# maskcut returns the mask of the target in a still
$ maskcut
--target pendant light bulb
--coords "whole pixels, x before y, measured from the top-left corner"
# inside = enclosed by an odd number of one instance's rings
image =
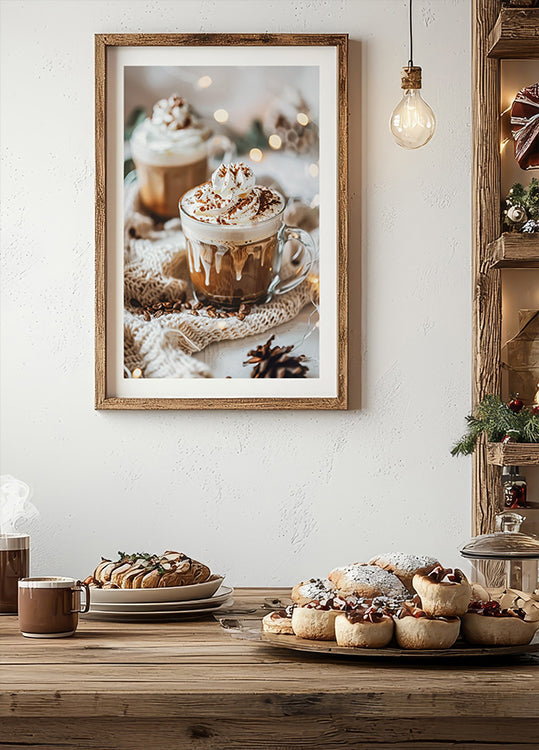
[[[398,145],[407,149],[416,149],[423,146],[431,140],[436,128],[436,119],[432,110],[421,96],[422,73],[421,68],[413,65],[413,0],[409,0],[409,59],[408,66],[401,69],[401,87],[404,93],[401,100],[392,113],[390,121],[390,130]]]
[[[423,146],[430,141],[435,132],[436,126],[436,118],[431,108],[421,96],[421,68],[413,66],[401,69],[401,86],[403,90],[403,96],[391,115],[390,128],[397,144],[406,149],[416,149]]]

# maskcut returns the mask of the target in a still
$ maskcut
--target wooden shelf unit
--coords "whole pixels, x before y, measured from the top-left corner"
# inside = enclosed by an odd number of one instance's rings
[[[528,235],[515,232],[510,233],[504,233],[496,240],[488,244],[487,250],[490,255],[492,268],[539,268],[539,234],[532,234]]]
[[[516,59],[534,58],[539,57],[539,9],[501,8],[497,20],[489,35],[487,44],[488,48],[488,55],[493,58]],[[496,0],[490,0],[490,5],[495,5]]]
[[[497,466],[512,466],[535,465],[539,465],[539,444],[521,443],[487,443],[487,456],[489,464]]]
[[[501,233],[501,167],[500,142],[501,58],[522,59],[539,57],[539,10],[529,10],[502,8],[500,0],[473,0],[472,13],[473,57],[473,177],[472,200],[473,240],[472,272],[473,276],[473,402],[474,406],[488,394],[501,394],[502,268],[534,267],[535,256],[530,257],[530,245],[522,244],[529,238],[519,237],[514,240]],[[501,464],[490,460],[491,453],[484,438],[478,445],[474,454],[473,481],[473,534],[489,533],[494,530],[501,483]],[[502,455],[499,460],[509,460],[509,456]]]

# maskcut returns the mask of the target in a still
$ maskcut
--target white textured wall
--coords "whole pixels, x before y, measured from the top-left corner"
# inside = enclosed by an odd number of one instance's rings
[[[84,575],[100,556],[123,548],[156,550],[179,547],[225,571],[233,584],[286,584],[387,548],[433,551],[449,564],[457,562],[457,547],[470,533],[470,461],[450,458],[449,445],[459,435],[470,401],[471,360],[470,267],[470,9],[468,0],[417,0],[416,60],[424,69],[424,93],[440,121],[434,141],[419,152],[405,152],[393,144],[386,122],[399,97],[399,70],[407,61],[405,0],[173,0],[77,0],[40,2],[2,2],[2,195],[3,227],[2,314],[2,469],[31,483],[42,518],[33,528],[33,572]],[[351,408],[350,412],[96,412],[93,408],[93,33],[98,32],[164,32],[348,32],[350,36],[350,208]]]

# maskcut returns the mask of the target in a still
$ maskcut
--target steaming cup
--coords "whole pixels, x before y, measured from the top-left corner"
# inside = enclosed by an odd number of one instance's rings
[[[16,614],[18,601],[18,582],[29,575],[30,539],[28,535],[15,533],[0,534],[0,614]]]
[[[187,245],[190,278],[197,299],[221,307],[236,309],[243,303],[265,302],[291,291],[306,279],[314,261],[315,251],[314,241],[308,233],[301,228],[286,225],[284,221],[284,198],[282,209],[275,216],[252,223],[247,226],[215,224],[201,221],[189,213],[185,205],[185,194],[180,201],[180,214]]]
[[[89,612],[90,600],[90,591],[88,585],[70,577],[41,577],[39,578],[25,578],[19,581],[18,587],[19,626],[23,636],[33,638],[58,638],[72,636],[77,629],[79,613]],[[81,593],[85,590],[85,602],[81,607]]]

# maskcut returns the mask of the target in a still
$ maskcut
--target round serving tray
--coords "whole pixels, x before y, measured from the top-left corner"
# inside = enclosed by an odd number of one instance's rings
[[[507,656],[539,652],[539,636],[537,632],[531,644],[516,646],[482,647],[471,645],[460,639],[450,649],[436,650],[407,650],[392,646],[380,649],[341,647],[334,641],[310,641],[290,635],[279,635],[261,631],[260,638],[263,643],[281,648],[321,654],[326,654],[360,658],[371,657],[383,658],[414,659],[422,658],[433,659],[442,658],[446,659]]]

